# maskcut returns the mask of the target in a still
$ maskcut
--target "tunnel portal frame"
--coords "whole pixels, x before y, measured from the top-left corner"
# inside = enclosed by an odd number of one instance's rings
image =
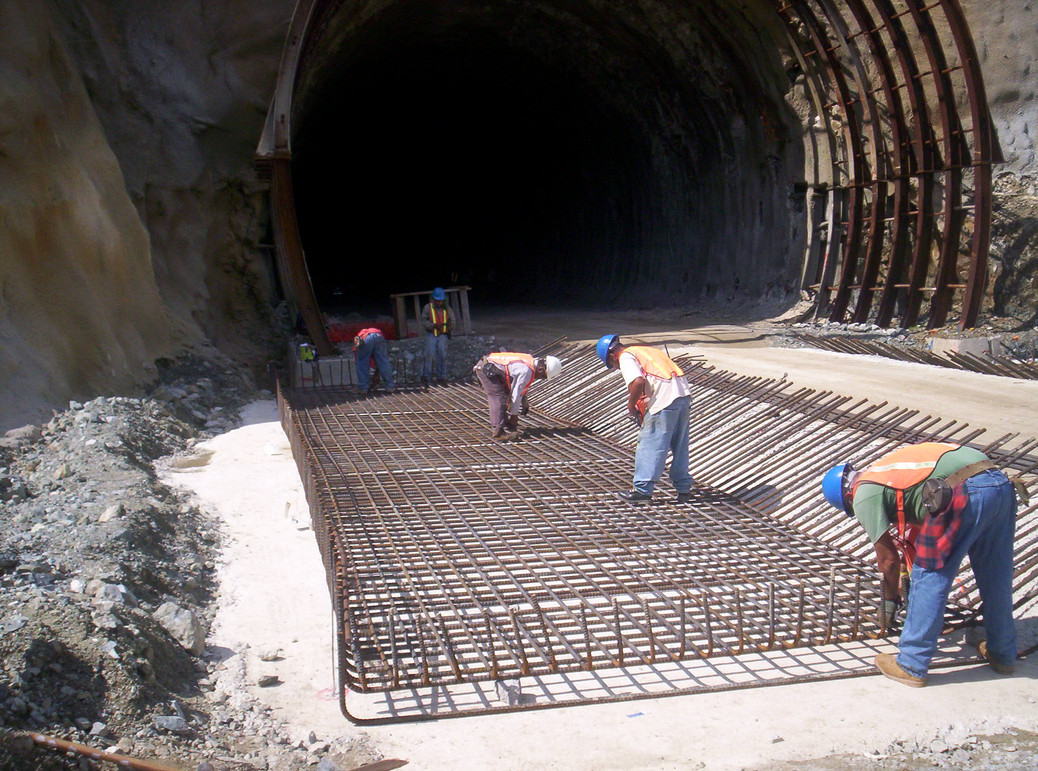
[[[824,141],[819,141],[805,124],[806,167],[820,170],[806,185],[812,231],[802,259],[801,290],[813,295],[816,315],[834,322],[874,320],[880,327],[918,325],[929,294],[928,328],[944,327],[961,290],[960,330],[977,324],[987,284],[992,202],[992,164],[1003,162],[995,136],[976,49],[959,0],[907,0],[899,11],[892,0],[768,0],[784,27],[798,66],[805,74],[815,125],[823,127]],[[291,20],[273,97],[255,157],[259,174],[269,180],[277,269],[287,300],[298,312],[320,354],[332,354],[305,257],[292,188],[292,118],[296,87],[310,52],[314,51],[344,0],[298,0]]]

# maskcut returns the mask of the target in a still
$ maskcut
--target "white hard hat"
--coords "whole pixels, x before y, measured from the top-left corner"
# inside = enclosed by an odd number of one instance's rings
[[[544,357],[546,376],[547,380],[553,378],[559,375],[562,370],[562,362],[556,357],[548,355]]]

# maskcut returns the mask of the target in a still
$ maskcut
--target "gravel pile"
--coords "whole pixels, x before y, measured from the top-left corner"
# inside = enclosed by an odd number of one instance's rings
[[[37,732],[91,747],[181,767],[216,770],[350,768],[376,758],[362,743],[332,744],[315,737],[293,742],[263,708],[248,697],[236,662],[243,658],[204,647],[215,604],[215,567],[221,539],[219,522],[158,480],[153,463],[237,424],[239,407],[264,394],[225,362],[192,357],[162,363],[163,380],[148,398],[101,397],[82,404],[74,402],[45,425],[20,427],[0,439],[0,732],[0,770],[99,768],[93,761],[26,746],[17,732]]]

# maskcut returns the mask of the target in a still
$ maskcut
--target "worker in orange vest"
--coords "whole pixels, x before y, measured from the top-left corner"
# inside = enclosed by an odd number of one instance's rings
[[[519,415],[528,413],[527,391],[534,380],[555,378],[562,372],[562,363],[558,358],[551,355],[536,359],[528,354],[512,352],[496,352],[483,357],[472,368],[487,397],[492,440],[499,441],[515,440],[519,437],[518,427]]]
[[[423,384],[428,384],[431,380],[442,384],[447,382],[448,372],[447,360],[449,339],[454,331],[454,313],[445,305],[446,293],[443,288],[437,287],[432,292],[431,301],[424,306],[421,313],[421,322],[426,335],[421,377]]]
[[[611,334],[602,336],[596,345],[596,352],[608,369],[618,367],[628,387],[627,412],[640,429],[635,461],[633,489],[619,494],[621,499],[633,503],[650,502],[656,484],[662,475],[668,455],[672,456],[669,474],[680,504],[690,502],[693,481],[688,469],[690,406],[690,391],[682,370],[663,351],[649,346],[623,346],[618,335]]]
[[[876,620],[882,632],[891,629],[905,599],[908,603],[897,654],[878,654],[874,662],[884,676],[915,688],[924,686],[942,627],[947,598],[962,561],[968,554],[983,604],[983,620],[987,638],[978,650],[998,674],[1012,674],[1017,653],[1017,638],[1012,615],[1013,547],[1017,505],[1014,484],[985,454],[971,447],[941,442],[927,442],[902,447],[883,456],[861,472],[848,462],[832,467],[822,479],[822,493],[831,504],[860,521],[873,544],[882,578],[882,597]],[[902,576],[908,577],[908,598],[902,597]]]
[[[373,361],[376,369],[386,391],[393,391],[395,387],[394,374],[388,355],[388,347],[384,336],[381,330],[377,328],[366,328],[361,330],[355,335],[353,347],[358,381],[357,385],[362,392],[369,393],[373,387],[371,379],[371,364]]]

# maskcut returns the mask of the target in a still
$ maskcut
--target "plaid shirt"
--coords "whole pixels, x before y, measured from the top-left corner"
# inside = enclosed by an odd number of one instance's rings
[[[924,523],[915,542],[916,551],[915,563],[924,569],[935,571],[942,568],[956,541],[962,521],[962,512],[970,500],[964,483],[954,488],[951,504],[942,512],[929,516]]]

